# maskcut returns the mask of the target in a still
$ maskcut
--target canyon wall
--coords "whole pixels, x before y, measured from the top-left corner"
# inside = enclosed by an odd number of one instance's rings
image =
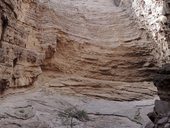
[[[163,65],[169,62],[169,49],[170,45],[169,41],[170,35],[169,30],[170,22],[169,7],[170,3],[168,1],[154,0],[122,0],[124,1],[116,0],[100,0],[100,2],[93,0],[7,0],[1,0],[0,3],[0,57],[0,91],[2,94],[4,90],[10,88],[18,88],[32,86],[39,76],[50,71],[54,74],[60,73],[79,76],[82,78],[75,77],[69,78],[65,81],[61,78],[56,80],[58,83],[63,82],[62,86],[80,86],[81,91],[86,86],[85,94],[89,93],[94,85],[93,89],[105,87],[105,92],[102,96],[107,98],[111,95],[110,99],[125,100],[141,99],[147,95],[152,96],[156,93],[148,89],[150,85],[143,82],[150,81],[154,78],[154,83],[158,89],[158,94],[162,101],[156,101],[155,106],[155,111],[149,115],[153,123],[149,125],[157,127],[169,127],[168,119],[169,105],[169,65]],[[98,89],[98,93],[98,97],[102,95],[103,89]],[[109,92],[108,89],[112,91],[110,94],[104,94]],[[138,86],[143,84],[143,88]],[[138,93],[138,88],[142,89]],[[92,93],[94,97],[97,94]],[[161,65],[163,67],[158,70]],[[163,112],[159,110],[167,110]],[[79,92],[78,87],[75,87]]]
[[[10,87],[22,87],[29,86],[33,84],[37,78],[42,72],[40,65],[43,63],[44,59],[50,57],[53,52],[55,51],[56,45],[57,40],[56,35],[50,35],[43,32],[43,28],[40,23],[41,22],[39,18],[42,14],[41,11],[45,8],[38,6],[38,1],[30,0],[4,0],[0,2],[1,7],[0,12],[1,10],[1,25],[0,29],[1,39],[1,48],[0,52],[1,56],[0,65],[1,79],[6,82],[6,86],[10,84]],[[45,33],[45,38],[43,37]]]
[[[155,40],[154,40],[145,27],[141,28],[138,23],[134,20],[134,16],[130,15],[128,12],[132,11],[129,5],[129,1],[124,1],[124,7],[121,8],[116,6],[113,9],[113,1],[109,0],[110,5],[106,5],[105,1],[101,1],[102,6],[95,1],[89,1],[85,3],[92,6],[86,6],[84,1],[57,1],[53,0],[49,1],[41,0],[42,1],[34,0],[4,0],[0,2],[1,8],[1,27],[0,31],[1,37],[1,51],[0,49],[1,58],[0,62],[1,79],[6,81],[6,85],[10,85],[10,87],[23,87],[32,85],[36,80],[39,75],[47,70],[63,73],[74,74],[91,78],[121,81],[127,81],[131,82],[136,81],[147,81],[152,79],[153,73],[159,65],[167,60],[167,41],[160,41],[156,42],[156,38],[160,34],[155,32],[154,28],[158,31],[154,26],[153,28],[148,25],[146,25],[153,33]],[[138,16],[141,10],[137,8],[137,0],[133,5]],[[146,17],[144,23],[150,23],[150,19],[143,14]],[[121,6],[121,2],[117,0],[118,6]],[[120,23],[117,23],[117,19],[119,19]],[[162,40],[162,36],[158,39]]]
[[[169,59],[170,35],[169,31],[170,25],[170,1],[166,0],[165,1],[151,0],[150,1],[146,0],[141,1],[137,0],[134,0],[133,5],[133,7],[137,16],[138,16],[139,20],[142,24],[143,25],[145,25],[152,35],[159,48],[158,50],[161,51],[159,57],[163,58],[161,66],[157,73],[153,78],[154,78],[154,84],[157,88],[158,90],[158,94],[160,98],[160,100],[156,100],[155,103],[154,111],[148,114],[148,118],[149,117],[151,121],[146,127],[147,128],[169,128],[170,126],[170,75],[170,68]]]
[[[159,60],[160,64],[167,63],[169,60],[169,42],[168,38],[169,34],[169,18],[167,15],[169,14],[168,1],[156,0],[134,0],[132,4],[132,7],[135,13],[138,18],[139,22],[140,25],[141,23],[141,27],[144,26],[149,30],[158,46],[157,53],[160,55],[157,55],[157,59]]]
[[[158,94],[161,100],[155,102],[155,107],[154,112],[148,114],[152,122],[147,126],[150,128],[152,127],[161,128],[170,126],[169,119],[169,103],[170,99],[169,86],[170,77],[169,64],[169,49],[170,45],[169,41],[170,13],[168,0],[118,0],[29,0],[1,0],[0,3],[0,57],[0,94],[9,88],[19,88],[31,86],[38,80],[47,80],[46,84],[60,91],[71,92],[102,99],[122,101],[139,100],[147,98],[152,98],[156,94],[151,82],[154,77],[154,83],[158,89]],[[57,74],[63,74],[58,78]],[[49,75],[50,77],[45,77]]]
[[[52,0],[48,2],[47,1],[46,6],[54,10],[55,15],[58,17],[51,25],[54,28],[58,29],[62,32],[57,32],[58,41],[57,48],[54,57],[46,61],[43,66],[43,70],[53,70],[65,73],[72,74],[76,74],[90,78],[120,81],[127,81],[131,82],[136,81],[144,81],[151,80],[154,71],[159,64],[158,56],[160,51],[156,51],[158,46],[152,38],[150,34],[145,30],[140,29],[139,25],[135,21],[130,13],[131,9],[127,0],[124,6],[120,7],[119,2],[118,0],[114,7],[114,1],[108,0],[110,2],[106,2],[103,0],[99,2],[93,1],[65,1],[56,1]],[[50,14],[46,12],[45,16]],[[164,59],[160,57],[159,59]]]

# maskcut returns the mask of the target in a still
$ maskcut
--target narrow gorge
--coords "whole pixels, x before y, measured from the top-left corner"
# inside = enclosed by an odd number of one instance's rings
[[[0,3],[0,67],[0,91],[1,95],[0,104],[0,128],[170,128],[170,87],[168,87],[170,83],[169,45],[170,33],[170,1],[166,0],[1,0]]]

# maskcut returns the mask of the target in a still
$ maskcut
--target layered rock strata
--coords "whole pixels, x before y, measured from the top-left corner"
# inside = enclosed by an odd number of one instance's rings
[[[159,62],[163,62],[167,53],[157,49],[162,49],[147,30],[141,27],[132,14],[131,2],[125,1],[99,0],[101,1],[91,0],[86,1],[84,0],[52,0],[48,1],[42,0],[19,0],[15,1],[5,0],[0,1],[1,9],[1,27],[0,31],[1,37],[0,44],[1,48],[0,53],[2,57],[0,59],[0,69],[2,82],[6,81],[5,87],[1,87],[3,91],[9,87],[14,88],[32,86],[40,74],[43,75],[50,71],[57,74],[59,73],[64,74],[75,75],[92,79],[102,80],[106,82],[110,81],[127,82],[141,82],[139,85],[143,84],[142,82],[151,81],[155,71],[160,64]],[[154,95],[155,91],[146,91],[150,94]],[[140,99],[138,95],[136,99]]]
[[[7,80],[11,87],[24,87],[29,86],[33,84],[37,78],[42,72],[40,65],[42,64],[45,58],[49,58],[55,49],[57,40],[53,35],[49,36],[47,35],[43,39],[45,33],[41,32],[43,28],[41,26],[39,19],[42,13],[40,12],[43,7],[39,8],[38,1],[28,0],[23,1],[19,0],[16,1],[4,0],[0,2],[1,7],[0,11],[1,11],[1,27],[0,31],[1,37],[0,43],[1,43],[0,55],[1,53],[0,65],[1,79]]]
[[[40,86],[48,87],[54,91],[81,96],[83,95],[90,96],[91,98],[122,101],[139,100],[146,98],[152,98],[155,94],[151,81],[158,67],[164,63],[168,62],[169,54],[169,45],[168,41],[169,37],[169,11],[167,7],[169,7],[168,1],[150,1],[148,4],[146,0],[136,0],[132,1],[126,0],[123,1],[117,0],[29,0],[0,0],[0,55],[0,93],[9,88],[15,88],[31,86],[36,82]],[[52,118],[56,117],[56,103],[63,104],[60,100],[55,99],[57,96],[49,103],[51,97],[45,101],[43,96],[49,96],[51,92],[43,89],[36,93],[23,97],[20,102],[19,107],[13,108],[16,110],[9,111],[10,107],[2,114],[2,118],[6,118],[0,124],[3,127],[44,127],[43,121],[48,118],[50,114],[55,114]],[[156,103],[154,116],[150,116],[156,127],[161,123],[160,127],[165,127],[169,117],[166,110],[163,114],[159,110],[159,105],[170,106],[160,101]],[[160,98],[169,102],[169,94],[167,90],[168,79],[161,74],[167,74],[163,71],[158,74],[159,80],[155,84],[158,88]],[[140,127],[140,106],[130,118],[126,116],[127,119],[138,122],[132,126]],[[45,117],[43,118],[42,123],[39,119],[43,109],[39,105],[45,106],[47,113],[43,113]],[[25,120],[24,124],[15,123],[15,119]],[[52,126],[50,127],[58,127],[57,121],[52,120]],[[33,111],[38,102],[38,112]],[[28,103],[23,104],[23,100]],[[13,121],[9,121],[12,117]],[[27,126],[32,124],[35,126]],[[36,117],[37,122],[34,122]],[[156,11],[158,8],[159,12]]]

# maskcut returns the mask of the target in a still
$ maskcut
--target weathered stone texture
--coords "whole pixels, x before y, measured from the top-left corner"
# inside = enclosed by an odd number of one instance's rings
[[[69,100],[68,104],[76,103],[72,98],[68,99],[70,95],[82,96],[82,100],[81,104],[91,104],[83,96],[89,97],[93,100],[96,99],[103,99],[93,108],[94,104],[90,105],[90,113],[93,117],[98,118],[95,122],[93,121],[88,124],[82,124],[86,127],[111,127],[115,124],[115,127],[141,127],[145,122],[142,117],[148,108],[152,107],[152,103],[146,104],[145,101],[140,103],[135,102],[119,104],[115,107],[116,102],[108,103],[102,101],[106,100],[129,101],[151,98],[155,95],[155,90],[150,82],[159,66],[167,62],[169,57],[168,40],[169,12],[167,8],[169,4],[161,1],[141,0],[132,1],[128,0],[37,0],[1,0],[0,3],[0,87],[0,93],[9,88],[18,88],[30,86],[37,82],[39,90],[32,93],[21,95],[20,99],[16,96],[1,106],[2,114],[2,120],[0,120],[0,126],[4,128],[18,127],[39,128],[43,127],[52,128],[60,127],[56,116],[58,111],[57,106],[62,109],[65,105],[64,100]],[[169,80],[163,77],[170,72],[165,69],[158,74],[159,79],[156,83],[159,93],[161,99],[165,99],[169,101],[169,94],[165,89]],[[159,118],[161,103],[156,105],[155,109],[156,113],[151,114],[153,122],[160,125],[164,127],[169,127],[168,119],[169,115]],[[69,95],[66,99],[56,100],[61,97],[55,93],[63,93]],[[114,108],[106,109],[106,113],[98,113],[105,109],[105,104]],[[114,123],[112,116],[118,117]],[[99,106],[99,111],[93,111]],[[136,19],[140,20],[137,23]],[[149,126],[155,125],[153,123]]]
[[[165,101],[156,100],[155,103],[154,111],[148,114],[148,115],[152,122],[147,125],[146,128],[169,128],[170,126],[170,103]]]
[[[4,0],[6,1],[1,1],[0,5],[3,7],[0,9],[1,13],[1,39],[1,45],[2,45],[0,53],[2,57],[0,61],[1,61],[1,78],[6,79],[8,79],[10,83],[10,87],[20,87],[29,86],[33,84],[36,79],[41,73],[42,72],[40,66],[46,57],[50,58],[55,50],[56,46],[56,38],[50,38],[54,36],[47,38],[48,36],[47,34],[45,39],[44,36],[43,29],[40,24],[41,10],[43,10],[43,6],[41,9],[37,2],[38,1],[29,0],[21,1],[16,1]],[[8,23],[7,28],[6,26],[4,31],[4,22],[3,17],[7,18],[8,19]],[[51,39],[52,43],[50,41]]]
[[[160,98],[160,100],[155,102],[155,107],[153,112],[148,114],[149,117],[152,122],[147,125],[146,128],[169,128],[170,126],[170,121],[169,123],[170,117],[170,108],[169,104],[170,100],[170,72],[169,55],[170,39],[169,37],[170,33],[169,28],[170,30],[170,16],[169,18],[170,10],[170,6],[169,0],[141,0],[134,0],[133,5],[134,10],[137,16],[138,16],[139,22],[143,25],[145,25],[152,35],[158,47],[157,51],[161,51],[156,55],[158,59],[162,66],[161,67],[157,72],[155,76],[153,77],[154,81],[153,81],[158,90],[158,94]]]
[[[152,35],[157,45],[157,47],[155,47],[157,52],[155,53],[158,61],[159,61],[160,65],[164,63],[170,62],[169,61],[169,41],[167,37],[169,34],[169,18],[167,15],[169,12],[169,10],[167,6],[168,5],[168,1],[158,0],[134,0],[132,5],[133,9],[139,20],[139,22],[141,25],[141,27],[146,26],[146,27],[150,32]]]
[[[167,47],[159,46],[149,33],[144,29],[141,28],[130,13],[132,11],[131,4],[128,0],[124,1],[115,1],[116,4],[111,0],[106,1],[102,0],[98,2],[94,0],[89,1],[53,0],[48,1],[42,0],[17,0],[19,1],[2,0],[0,4],[2,6],[1,10],[1,41],[2,47],[0,51],[2,57],[0,60],[1,62],[0,67],[1,74],[0,78],[9,80],[10,87],[23,87],[32,85],[39,75],[47,70],[79,75],[85,77],[97,79],[122,81],[135,82],[142,82],[151,80],[156,68],[161,62],[165,60],[167,52]],[[7,22],[7,26],[3,27]]]

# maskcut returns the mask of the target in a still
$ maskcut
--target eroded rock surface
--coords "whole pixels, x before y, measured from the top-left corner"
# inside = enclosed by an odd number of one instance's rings
[[[0,0],[0,57],[0,91],[2,93],[7,90],[4,95],[15,93],[11,88],[21,88],[34,85],[39,89],[29,91],[24,94],[8,97],[2,102],[0,110],[0,127],[5,128],[63,128],[68,127],[63,125],[58,113],[62,109],[77,105],[77,106],[85,110],[92,120],[85,122],[74,120],[76,123],[75,128],[115,128],[142,128],[148,120],[145,114],[152,110],[153,106],[153,100],[150,101],[146,100],[139,102],[133,100],[149,99],[155,97],[156,91],[151,81],[159,66],[168,61],[169,54],[168,47],[168,31],[166,31],[169,22],[161,23],[163,19],[169,18],[167,12],[165,18],[162,12],[151,13],[155,11],[153,7],[146,4],[140,4],[139,0],[134,0],[133,5],[131,1],[127,0],[65,0]],[[157,1],[153,6],[157,8],[169,5]],[[153,25],[147,24],[152,18],[153,15],[154,19]],[[138,15],[140,11],[144,12],[142,17]],[[130,101],[121,103],[117,101]],[[131,9],[136,6],[137,10]]]
[[[66,0],[34,1],[30,0],[20,1],[13,1],[8,0],[0,2],[2,6],[1,13],[1,18],[5,17],[8,21],[5,31],[3,25],[1,29],[3,37],[1,40],[2,47],[1,52],[2,56],[1,60],[1,70],[2,78],[8,79],[10,83],[10,87],[23,87],[32,85],[40,74],[45,73],[46,70],[53,70],[63,73],[76,74],[85,77],[97,79],[135,82],[150,80],[155,69],[158,64],[158,58],[159,54],[157,50],[155,41],[149,35],[146,30],[142,30],[134,19],[131,13],[132,11],[129,6],[126,6],[126,1],[123,5],[118,1],[117,5],[111,0],[104,1],[104,0],[97,1],[93,0],[83,1],[85,0],[78,0],[71,1]],[[5,20],[1,20],[2,24],[5,24]]]
[[[46,74],[39,77],[39,79],[36,84],[50,88],[55,90],[59,93],[70,94],[79,96],[83,96],[83,95],[91,97],[104,99],[108,100],[125,101],[129,101],[147,99],[151,99],[156,93],[156,88],[154,88],[152,83],[150,82],[132,82],[134,83],[126,82],[114,81],[102,80],[98,80],[90,78],[86,78],[75,75],[66,75],[60,74],[54,75],[54,73],[52,72],[46,72]]]
[[[170,126],[170,103],[166,101],[158,100],[155,101],[154,111],[149,113],[148,116],[152,122],[151,122],[145,126],[147,127],[145,128],[169,128]]]
[[[150,32],[155,41],[158,46],[156,50],[158,51],[160,51],[156,53],[160,55],[156,56],[158,57],[159,63],[165,62],[166,64],[169,60],[169,16],[168,16],[170,11],[169,10],[169,0],[134,0],[132,6],[135,11],[135,13],[138,17],[139,22],[141,25],[141,27],[146,26],[146,27]]]
[[[69,122],[68,124],[63,122],[64,119],[59,115],[59,113],[71,108],[75,107],[86,112],[89,118],[89,121],[84,122],[77,120],[73,120],[74,124],[74,128],[139,128],[144,127],[149,120],[147,116],[148,112],[152,111],[153,105],[154,105],[153,100],[134,101],[130,102],[121,102],[104,100],[99,98],[97,99],[91,98],[84,96],[80,97],[80,96],[65,95],[61,95],[52,89],[49,89],[46,87],[43,88],[35,89],[18,93],[19,94],[12,95],[0,100],[1,104],[0,109],[0,127],[5,128],[71,128]]]

